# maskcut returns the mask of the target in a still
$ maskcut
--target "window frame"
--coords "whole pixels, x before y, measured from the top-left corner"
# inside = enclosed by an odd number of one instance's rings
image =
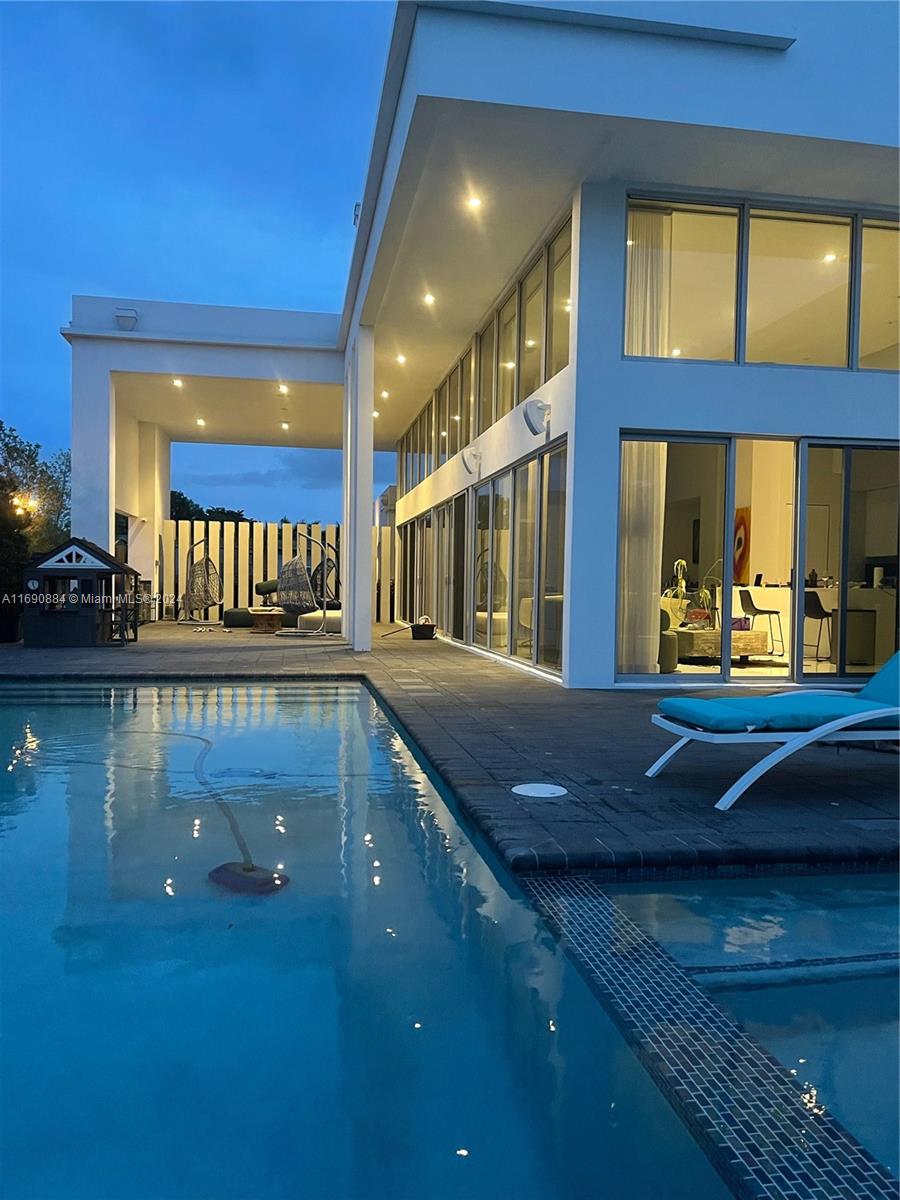
[[[738,210],[738,232],[735,323],[735,355],[733,360],[658,357],[625,353],[625,324],[628,272],[626,236],[622,238],[622,289],[619,338],[620,361],[667,362],[725,368],[740,366],[763,369],[849,371],[898,375],[898,371],[888,368],[860,368],[859,349],[863,221],[868,220],[900,224],[900,211],[876,206],[857,207],[823,200],[802,202],[757,194],[698,191],[687,189],[648,189],[636,186],[625,188],[625,228],[630,204],[643,202],[733,208]],[[746,361],[750,215],[751,209],[792,215],[850,220],[850,248],[848,314],[848,353],[845,365],[801,364]]]

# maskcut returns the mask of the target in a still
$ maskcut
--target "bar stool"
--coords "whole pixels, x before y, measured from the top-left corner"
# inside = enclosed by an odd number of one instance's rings
[[[780,612],[776,609],[764,609],[756,606],[749,589],[740,589],[739,596],[743,614],[751,618],[751,630],[753,629],[756,617],[768,617],[769,633],[772,648],[768,653],[775,654],[775,640],[772,619],[777,618],[780,648],[777,652],[779,656],[784,656],[785,648]]]
[[[815,646],[815,661],[823,661],[831,657],[833,622],[832,624],[833,611],[826,610],[817,591],[809,589],[805,591],[804,604],[804,614],[805,618],[819,621],[817,640]],[[823,660],[819,653],[823,626],[826,621],[829,625],[828,648],[828,653]],[[808,645],[804,641],[804,648]]]

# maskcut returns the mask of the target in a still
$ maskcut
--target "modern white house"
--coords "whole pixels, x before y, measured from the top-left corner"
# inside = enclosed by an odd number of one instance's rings
[[[898,13],[891,3],[469,3],[428,0],[398,5],[343,312],[333,316],[76,296],[65,336],[73,347],[73,533],[112,549],[116,516],[129,520],[129,560],[158,589],[160,526],[167,513],[171,441],[344,447],[343,633],[359,651],[371,648],[372,449],[397,449],[398,611],[406,621],[430,614],[444,636],[575,687],[849,678],[873,672],[898,646]]]

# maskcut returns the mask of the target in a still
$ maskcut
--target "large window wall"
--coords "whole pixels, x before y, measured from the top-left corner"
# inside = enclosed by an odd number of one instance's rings
[[[568,365],[571,303],[571,222],[567,222],[532,259],[485,322],[398,443],[398,480],[401,494],[409,491],[455,454],[536,391],[546,381]]]
[[[622,676],[706,674],[726,678],[866,675],[882,667],[898,646],[898,537],[900,533],[900,454],[895,446],[821,444],[773,439],[636,435],[624,438],[621,445],[617,630],[617,671]]]
[[[483,482],[444,505],[402,526],[399,531],[401,571],[399,616],[413,622],[423,615],[432,616],[442,633],[464,642],[559,672],[562,667],[566,498],[566,445],[553,446],[514,468]]]
[[[627,263],[624,351],[629,356],[866,369],[898,369],[898,263],[900,228],[896,222],[870,219],[860,214],[807,212],[740,205],[728,206],[634,198],[629,201],[626,245]]]

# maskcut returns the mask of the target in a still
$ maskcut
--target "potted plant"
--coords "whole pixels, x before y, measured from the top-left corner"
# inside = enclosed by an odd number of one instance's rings
[[[669,613],[673,627],[683,623],[688,609],[687,578],[687,564],[685,559],[677,559],[673,565],[673,583],[663,591],[662,596],[667,603],[663,606]]]

